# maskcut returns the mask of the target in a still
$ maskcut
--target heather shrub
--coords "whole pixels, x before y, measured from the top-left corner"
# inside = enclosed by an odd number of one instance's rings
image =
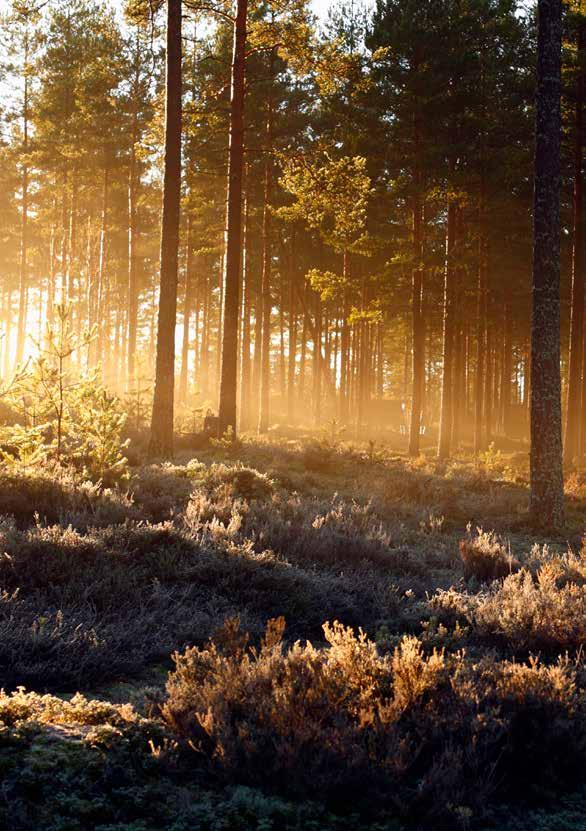
[[[378,575],[365,571],[358,575],[325,570],[321,574],[291,564],[268,550],[256,551],[252,541],[241,538],[239,513],[235,512],[226,525],[216,518],[191,525],[181,520],[154,525],[137,521],[110,527],[84,529],[37,525],[22,531],[9,521],[0,526],[0,585],[5,593],[0,596],[0,665],[4,685],[12,687],[23,683],[47,689],[63,689],[126,672],[135,673],[147,662],[166,657],[174,649],[205,640],[227,615],[239,613],[253,631],[260,631],[267,617],[285,614],[291,619],[293,634],[304,637],[319,635],[324,614],[352,624],[376,622],[389,616],[390,602]]]
[[[240,499],[232,499],[224,489],[220,489],[218,493],[209,494],[203,490],[196,490],[192,493],[184,513],[184,518],[188,526],[196,530],[202,527],[207,523],[214,522],[216,526],[220,525],[229,526],[236,531],[241,530],[242,520],[249,512],[249,504]]]
[[[270,621],[260,648],[248,647],[248,637],[241,632],[237,621],[228,621],[216,638],[205,649],[191,648],[183,655],[175,655],[176,671],[170,675],[167,687],[168,698],[163,708],[164,718],[180,736],[188,739],[194,748],[206,755],[214,766],[252,783],[286,782],[292,791],[322,791],[349,784],[368,763],[367,749],[359,744],[360,717],[373,718],[369,688],[390,688],[389,662],[378,662],[373,646],[361,635],[357,640],[339,626],[325,627],[324,634],[333,646],[331,653],[298,643],[285,652],[282,641],[284,620]],[[268,757],[271,761],[270,772],[265,764]]]
[[[570,549],[561,552],[553,550],[546,544],[542,545],[534,544],[525,559],[525,566],[535,575],[544,567],[551,573],[555,572],[556,585],[560,586],[565,583],[570,582],[582,585],[586,582],[586,548],[583,540],[580,550],[576,553]]]
[[[418,470],[412,471],[404,469],[394,468],[389,470],[384,478],[382,487],[383,499],[387,502],[393,504],[397,503],[401,504],[407,502],[417,505],[428,504],[435,504],[440,500],[442,492],[439,487],[440,478],[432,475],[428,472]]]
[[[501,586],[478,597],[474,614],[474,624],[479,633],[502,636],[517,649],[562,649],[581,646],[586,640],[586,586],[568,582],[558,585],[558,579],[563,573],[555,564],[542,566],[535,578],[525,569],[506,578]]]
[[[523,665],[487,659],[474,664],[463,654],[426,653],[415,637],[405,637],[390,655],[382,656],[361,631],[358,635],[337,623],[323,626],[328,649],[297,643],[286,649],[283,644],[283,620],[271,621],[259,648],[252,646],[235,621],[228,621],[219,635],[204,648],[192,648],[174,657],[176,669],[169,677],[162,715],[169,726],[197,755],[193,757],[233,781],[269,787],[301,797],[319,797],[340,805],[350,798],[376,799],[380,811],[390,807],[414,820],[434,817],[438,827],[453,827],[455,819],[482,815],[492,798],[507,798],[545,782],[558,787],[577,780],[579,767],[586,759],[586,714],[577,667],[565,659],[550,667],[534,659]]]
[[[305,445],[302,452],[301,457],[302,462],[306,470],[317,473],[328,473],[333,470],[335,458],[335,448],[324,442],[312,441]]]
[[[577,500],[583,500],[586,496],[586,477],[584,471],[574,471],[569,474],[565,480],[564,485],[564,490],[566,495]]]
[[[465,579],[475,578],[482,582],[490,581],[503,578],[520,568],[520,562],[511,554],[510,545],[502,540],[493,532],[485,532],[478,527],[476,536],[472,536],[469,528],[467,538],[461,540],[459,544],[460,555],[464,568],[464,575]]]
[[[477,635],[506,643],[519,652],[543,649],[557,652],[564,649],[579,648],[586,639],[586,585],[569,580],[561,557],[542,564],[534,575],[527,567],[522,569],[476,594],[471,594],[453,589],[438,592],[431,600],[432,608],[447,618],[456,619],[464,618],[472,627]]]
[[[180,467],[167,462],[160,464],[153,464],[141,467],[130,483],[130,489],[134,501],[145,517],[154,522],[164,521],[181,512],[187,504],[194,487],[194,479],[198,474],[200,468],[190,467]]]
[[[243,528],[246,534],[261,545],[283,553],[291,561],[307,564],[311,562],[331,566],[341,563],[358,565],[366,561],[395,568],[410,573],[422,573],[426,568],[421,556],[397,545],[375,502],[362,503],[335,495],[328,499],[317,497],[303,497],[297,494],[287,495],[278,494],[274,497],[270,512],[262,505],[252,505],[244,514]]]
[[[22,686],[17,689],[11,693],[0,691],[0,724],[5,727],[16,727],[22,722],[33,721],[37,724],[92,726],[106,723],[115,727],[123,727],[131,723],[138,723],[142,720],[130,704],[114,705],[108,702],[99,700],[89,700],[78,692],[68,700],[49,695],[43,695],[33,692],[27,692]]]
[[[119,490],[104,488],[100,485],[85,480],[78,474],[70,469],[52,468],[48,467],[21,474],[16,472],[0,471],[0,503],[3,515],[12,516],[20,527],[25,526],[34,521],[37,516],[42,520],[49,523],[61,522],[66,525],[71,523],[76,527],[100,526],[123,522],[129,518],[134,518],[136,514],[129,498]]]
[[[219,493],[223,496],[230,498],[240,498],[247,501],[258,500],[268,500],[274,492],[274,485],[267,475],[260,473],[256,470],[240,464],[229,466],[222,464],[212,464],[204,476],[204,487],[215,495]]]

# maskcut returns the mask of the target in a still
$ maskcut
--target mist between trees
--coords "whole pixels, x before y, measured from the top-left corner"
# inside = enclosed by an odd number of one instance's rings
[[[36,5],[27,0],[13,4],[2,20],[2,81],[6,94],[0,151],[0,288],[2,301],[0,355],[4,389],[45,360],[67,327],[63,374],[94,377],[126,402],[129,420],[138,431],[150,425],[150,453],[171,456],[174,434],[207,431],[234,441],[238,432],[266,432],[276,425],[311,427],[330,422],[358,437],[397,436],[412,457],[433,446],[442,460],[461,450],[485,452],[497,436],[523,443],[531,434],[532,510],[535,518],[557,527],[562,523],[562,413],[567,464],[583,454],[585,443],[583,177],[584,22],[579,5],[543,0],[537,8],[510,0],[379,0],[374,8],[338,3],[319,26],[305,1],[128,3],[122,23],[107,5],[87,0]],[[41,426],[27,415],[24,428]]]

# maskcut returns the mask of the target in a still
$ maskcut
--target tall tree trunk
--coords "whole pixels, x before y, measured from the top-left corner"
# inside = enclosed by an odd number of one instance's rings
[[[9,376],[11,369],[11,349],[10,345],[12,318],[12,288],[9,286],[6,291],[5,313],[4,322],[4,336],[3,341],[4,353],[3,357],[4,368],[3,370],[5,379]]]
[[[20,363],[23,358],[26,328],[26,306],[25,301],[27,289],[28,220],[29,180],[28,154],[29,150],[29,74],[28,70],[29,48],[28,25],[24,37],[24,87],[23,110],[23,142],[22,147],[23,159],[21,185],[22,189],[21,220],[21,237],[19,275],[19,308],[17,330],[16,364]]]
[[[413,363],[412,380],[411,412],[409,433],[408,454],[412,456],[418,456],[420,451],[420,438],[422,409],[425,379],[425,337],[423,311],[424,247],[424,232],[425,216],[422,195],[423,178],[421,169],[422,159],[422,126],[419,100],[416,100],[416,109],[414,121],[414,152],[413,179],[415,190],[413,206],[413,245],[414,265],[412,277],[412,359]],[[420,56],[416,55],[415,70],[419,67]]]
[[[443,342],[442,349],[443,359],[438,457],[443,460],[450,455],[451,445],[453,414],[453,385],[454,331],[454,288],[455,274],[454,249],[456,240],[457,206],[451,198],[448,203],[448,213],[446,235],[446,250],[444,276],[443,327]]]
[[[68,267],[67,263],[68,257],[69,225],[68,198],[68,170],[66,166],[63,171],[62,192],[61,223],[61,252],[60,275],[60,296],[59,301],[62,305],[68,301],[67,286],[67,277]]]
[[[107,238],[109,182],[109,168],[105,162],[103,172],[102,205],[99,241],[99,251],[96,296],[97,313],[96,317],[97,335],[93,342],[91,365],[95,364],[99,360],[103,360],[105,345],[104,341],[107,325],[106,318],[107,296],[107,272],[106,268],[107,250]]]
[[[342,315],[341,348],[340,395],[340,420],[344,424],[348,421],[349,411],[350,352],[350,333],[348,321],[348,317],[350,312],[349,303],[350,257],[349,253],[346,249],[343,253],[343,284]]]
[[[376,396],[378,399],[382,399],[384,392],[384,355],[383,332],[383,328],[382,323],[377,323],[377,342],[376,379]],[[424,363],[424,374],[425,372],[425,361]],[[425,384],[425,377],[424,379],[424,386]]]
[[[313,410],[314,426],[319,426],[321,419],[321,382],[322,360],[321,344],[322,338],[322,314],[321,301],[319,295],[315,295],[315,329],[312,337],[313,341],[312,382],[313,380]]]
[[[464,338],[460,321],[462,312],[460,298],[458,297],[455,306],[455,320],[453,369],[452,392],[452,426],[451,447],[453,451],[457,451],[459,447],[461,434],[461,423],[465,402],[463,396],[463,389],[462,378],[464,365],[463,344]]]
[[[512,310],[511,306],[510,287],[508,286],[505,291],[504,312],[503,343],[503,358],[501,382],[501,401],[502,423],[502,431],[505,436],[509,434],[510,426],[511,396],[513,345],[512,340],[513,330]]]
[[[223,292],[223,331],[221,355],[218,428],[221,436],[230,429],[236,435],[238,343],[238,328],[242,231],[242,200],[243,178],[245,87],[247,9],[249,0],[237,0],[236,18],[234,28],[231,95],[226,234]]]
[[[530,511],[534,523],[553,531],[562,527],[564,516],[561,421],[560,324],[560,139],[561,127],[560,104],[561,78],[561,0],[538,0],[538,41],[534,207],[533,289],[531,373],[531,393]]]
[[[465,316],[464,301],[464,285],[465,279],[462,266],[459,262],[454,264],[454,284],[452,321],[453,329],[452,392],[451,416],[452,422],[451,449],[456,451],[460,446],[462,422],[466,415],[465,388],[465,344],[464,321]],[[459,250],[464,237],[463,208],[458,205],[456,213],[455,228],[455,255],[457,256],[456,245]]]
[[[494,400],[492,392],[493,390],[493,367],[494,363],[493,354],[493,342],[492,329],[489,316],[487,311],[486,320],[486,376],[484,380],[484,420],[486,432],[486,446],[489,447],[492,441],[493,415],[493,408]],[[486,304],[488,308],[489,299],[489,295],[487,290]]]
[[[219,396],[219,389],[221,372],[222,356],[223,317],[224,287],[224,252],[220,258],[219,281],[219,292],[218,315],[218,319],[216,331],[215,370],[215,376],[214,385]],[[238,350],[238,332],[236,332],[236,347]],[[236,366],[236,373],[238,369],[238,360]]]
[[[269,428],[270,384],[271,377],[270,366],[271,328],[271,311],[272,307],[271,286],[271,270],[272,262],[271,213],[273,166],[272,156],[273,130],[273,111],[272,90],[269,90],[268,111],[266,128],[263,215],[262,236],[263,244],[261,289],[263,305],[260,380],[259,412],[258,433],[263,435]],[[269,84],[272,84],[274,57],[271,51],[271,56],[269,76]]]
[[[251,373],[251,305],[252,294],[251,287],[251,271],[249,213],[249,199],[247,193],[244,206],[243,255],[243,291],[241,349],[240,378],[240,430],[248,429],[250,421]]]
[[[408,393],[410,376],[411,338],[408,330],[406,328],[403,349],[403,367],[402,390],[402,397],[404,402],[406,402],[408,397]]]
[[[202,311],[202,326],[199,377],[201,390],[203,397],[209,397],[210,382],[209,359],[210,299],[209,278],[207,270],[203,276],[202,285],[203,298]]]
[[[583,394],[586,389],[586,380],[582,381],[584,342],[584,307],[585,295],[584,272],[585,263],[584,250],[583,203],[583,107],[585,88],[584,59],[586,40],[586,27],[581,17],[578,21],[577,48],[578,75],[576,87],[574,153],[573,246],[571,316],[568,383],[568,392],[564,452],[565,461],[570,462],[580,453],[582,441],[581,432],[585,433],[584,426]]]
[[[412,397],[408,452],[409,456],[418,456],[420,452],[420,439],[423,396],[425,377],[425,337],[423,313],[423,263],[424,251],[423,208],[419,191],[415,197],[413,211],[413,225],[414,265],[412,279],[412,333],[413,355],[412,390]]]
[[[285,311],[284,288],[284,282],[282,270],[281,271],[279,285],[280,290],[279,303],[279,360],[281,406],[284,406],[286,390],[285,359]]]
[[[255,290],[254,309],[254,347],[252,363],[251,396],[251,401],[254,402],[254,409],[257,417],[253,419],[254,413],[251,412],[251,420],[257,428],[258,426],[258,403],[260,392],[261,353],[262,345],[262,329],[263,303],[259,279],[257,278]]]
[[[185,403],[187,399],[188,388],[189,364],[190,323],[195,291],[194,283],[192,225],[192,215],[188,216],[186,244],[185,271],[185,287],[183,313],[183,326],[180,374],[178,396],[180,402]]]
[[[157,331],[157,341],[154,395],[149,449],[152,455],[172,455],[173,443],[175,336],[177,301],[178,256],[180,216],[181,166],[181,90],[182,86],[181,69],[181,0],[167,0],[166,71],[165,146],[160,268],[160,289]]]
[[[56,220],[51,226],[49,249],[49,270],[47,290],[47,326],[51,328],[54,322],[56,285],[57,263],[57,237]],[[56,200],[54,200],[54,208],[56,211]]]
[[[308,309],[303,305],[303,323],[301,336],[300,355],[300,364],[299,375],[298,392],[299,400],[304,402],[305,394],[305,383],[306,371],[307,353],[308,331]],[[306,292],[306,286],[299,292]]]
[[[287,384],[287,418],[289,425],[295,421],[295,388],[296,366],[297,340],[297,313],[295,283],[297,276],[294,257],[292,257],[292,267],[290,277],[289,308],[289,330]]]
[[[488,247],[485,224],[485,189],[483,176],[480,199],[479,214],[478,260],[477,308],[476,331],[476,374],[474,412],[474,451],[477,456],[484,447],[483,426],[483,414],[485,406],[484,396],[485,384],[485,372],[487,368],[489,358],[487,352],[487,269]]]
[[[139,183],[139,171],[136,150],[138,139],[138,102],[136,98],[138,91],[139,76],[138,37],[137,33],[137,47],[134,82],[135,92],[133,99],[133,105],[131,131],[131,141],[128,192],[128,283],[127,309],[128,313],[127,324],[127,385],[132,385],[136,372],[135,362],[136,356],[138,320],[138,256],[137,252],[138,232],[138,215],[137,206]]]

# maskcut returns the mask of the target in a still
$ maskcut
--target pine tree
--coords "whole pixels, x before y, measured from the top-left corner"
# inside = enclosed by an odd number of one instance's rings
[[[175,357],[175,338],[177,295],[180,208],[181,186],[181,94],[182,90],[181,67],[181,0],[167,0],[165,131],[165,152],[161,241],[159,310],[158,315],[155,384],[149,449],[152,455],[170,456],[173,451]]]
[[[583,108],[586,89],[584,64],[586,51],[586,22],[582,15],[577,15],[575,20],[576,36],[576,74],[574,88],[574,169],[573,196],[573,243],[570,334],[567,400],[564,447],[564,460],[571,464],[580,451],[581,442],[583,354],[584,348],[584,267],[586,263],[584,255],[583,198],[583,145],[584,141],[583,120]]]
[[[534,201],[533,306],[531,356],[531,490],[530,511],[534,523],[555,532],[562,526],[564,517],[561,426],[560,329],[560,152],[561,118],[560,114],[562,6],[561,0],[538,0],[538,43],[536,97],[536,133]]]
[[[242,232],[242,191],[244,160],[244,124],[246,45],[248,10],[248,0],[237,0],[232,61],[230,127],[226,229],[226,245],[223,284],[221,375],[220,379],[218,427],[220,436],[229,431],[236,436],[237,373],[238,326]]]

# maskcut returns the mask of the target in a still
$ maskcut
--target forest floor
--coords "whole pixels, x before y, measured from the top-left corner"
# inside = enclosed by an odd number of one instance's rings
[[[586,520],[586,475],[576,471],[567,478],[567,525],[563,537],[538,534],[528,524],[528,453],[489,451],[478,461],[465,456],[440,465],[430,451],[413,460],[387,446],[292,435],[179,451],[174,463],[136,465],[125,488],[106,490],[78,481],[73,473],[3,473],[0,480],[0,676],[0,827],[16,831],[115,831],[260,829],[369,829],[373,831],[448,828],[573,831],[586,828],[586,677],[580,649],[586,637],[586,555],[581,546]],[[171,653],[198,646],[164,688],[173,665]],[[234,626],[221,627],[235,617],[257,651],[247,652]],[[268,620],[282,617],[287,622],[282,643],[279,625],[261,641]],[[354,629],[322,628],[327,620]],[[204,646],[220,630],[216,647]]]

